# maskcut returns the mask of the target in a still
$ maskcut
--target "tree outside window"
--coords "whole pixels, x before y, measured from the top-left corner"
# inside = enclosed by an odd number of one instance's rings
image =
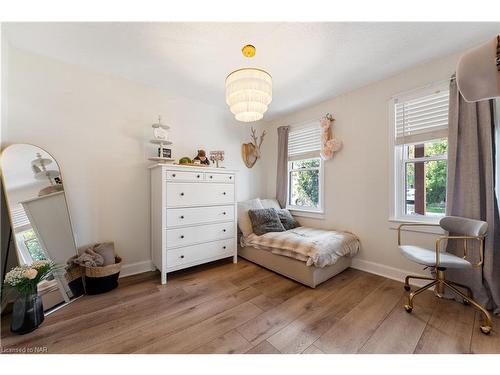
[[[415,215],[427,215],[431,216],[444,215],[446,206],[447,163],[446,157],[447,149],[447,139],[440,139],[435,141],[431,141],[419,144],[406,146],[407,150],[406,173],[406,214]]]
[[[291,161],[289,163],[289,205],[304,208],[309,208],[318,209],[320,205],[320,170],[321,162],[320,158],[312,158],[310,159]]]

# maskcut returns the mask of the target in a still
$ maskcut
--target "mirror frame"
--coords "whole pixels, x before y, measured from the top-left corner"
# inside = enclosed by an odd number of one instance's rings
[[[40,146],[30,143],[10,143],[3,147],[2,148],[0,154],[0,171],[2,183],[2,187],[5,198],[5,204],[8,211],[10,231],[13,233],[13,224],[10,204],[8,198],[8,194],[7,187],[3,171],[3,159],[5,151],[11,147],[17,145],[27,145],[38,148],[50,156],[57,165],[63,186],[64,200],[68,214],[70,229],[71,227],[71,236],[76,254],[78,254],[78,249],[75,238],[73,222],[72,223],[70,210],[66,194],[62,169],[57,160],[52,154]],[[66,297],[62,303],[44,312],[44,315],[47,316],[63,307],[81,297],[82,296],[72,297],[65,293]],[[17,265],[21,265],[20,252],[16,239],[13,240],[16,254]],[[0,280],[2,288],[4,280]]]

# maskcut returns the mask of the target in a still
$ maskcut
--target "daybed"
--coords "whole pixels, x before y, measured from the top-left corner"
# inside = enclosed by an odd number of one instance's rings
[[[281,209],[276,199],[255,199],[238,203],[238,220],[239,234],[238,255],[248,260],[301,283],[313,288],[341,272],[351,265],[351,258],[359,251],[359,240],[353,233],[339,231],[329,231],[305,227],[302,226],[281,232],[272,232],[258,236],[253,233],[252,225],[247,211],[251,209],[272,208]]]

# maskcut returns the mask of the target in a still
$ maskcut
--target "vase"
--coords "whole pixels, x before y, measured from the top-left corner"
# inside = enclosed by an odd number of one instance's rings
[[[14,303],[13,308],[11,326],[11,332],[18,334],[25,334],[33,331],[40,326],[40,325],[44,320],[44,311],[41,297],[36,293],[28,293],[26,294],[21,294]]]

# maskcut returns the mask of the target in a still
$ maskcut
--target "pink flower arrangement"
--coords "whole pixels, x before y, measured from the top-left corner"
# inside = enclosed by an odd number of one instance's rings
[[[37,270],[33,268],[30,268],[24,271],[24,276],[29,279],[32,280],[38,275],[38,271]]]
[[[333,151],[330,149],[324,149],[321,154],[321,157],[325,160],[327,160],[333,157]]]
[[[341,142],[334,138],[332,138],[326,142],[326,147],[334,152],[338,151],[340,149],[341,143]]]
[[[329,128],[331,124],[331,120],[326,117],[325,117],[321,119],[320,125],[322,129],[327,129]]]
[[[341,142],[335,138],[331,129],[331,124],[333,123],[334,119],[332,115],[328,113],[321,119],[320,124],[322,130],[321,139],[322,143],[322,147],[320,155],[323,160],[330,160],[333,156],[334,152],[338,151],[341,147]]]

